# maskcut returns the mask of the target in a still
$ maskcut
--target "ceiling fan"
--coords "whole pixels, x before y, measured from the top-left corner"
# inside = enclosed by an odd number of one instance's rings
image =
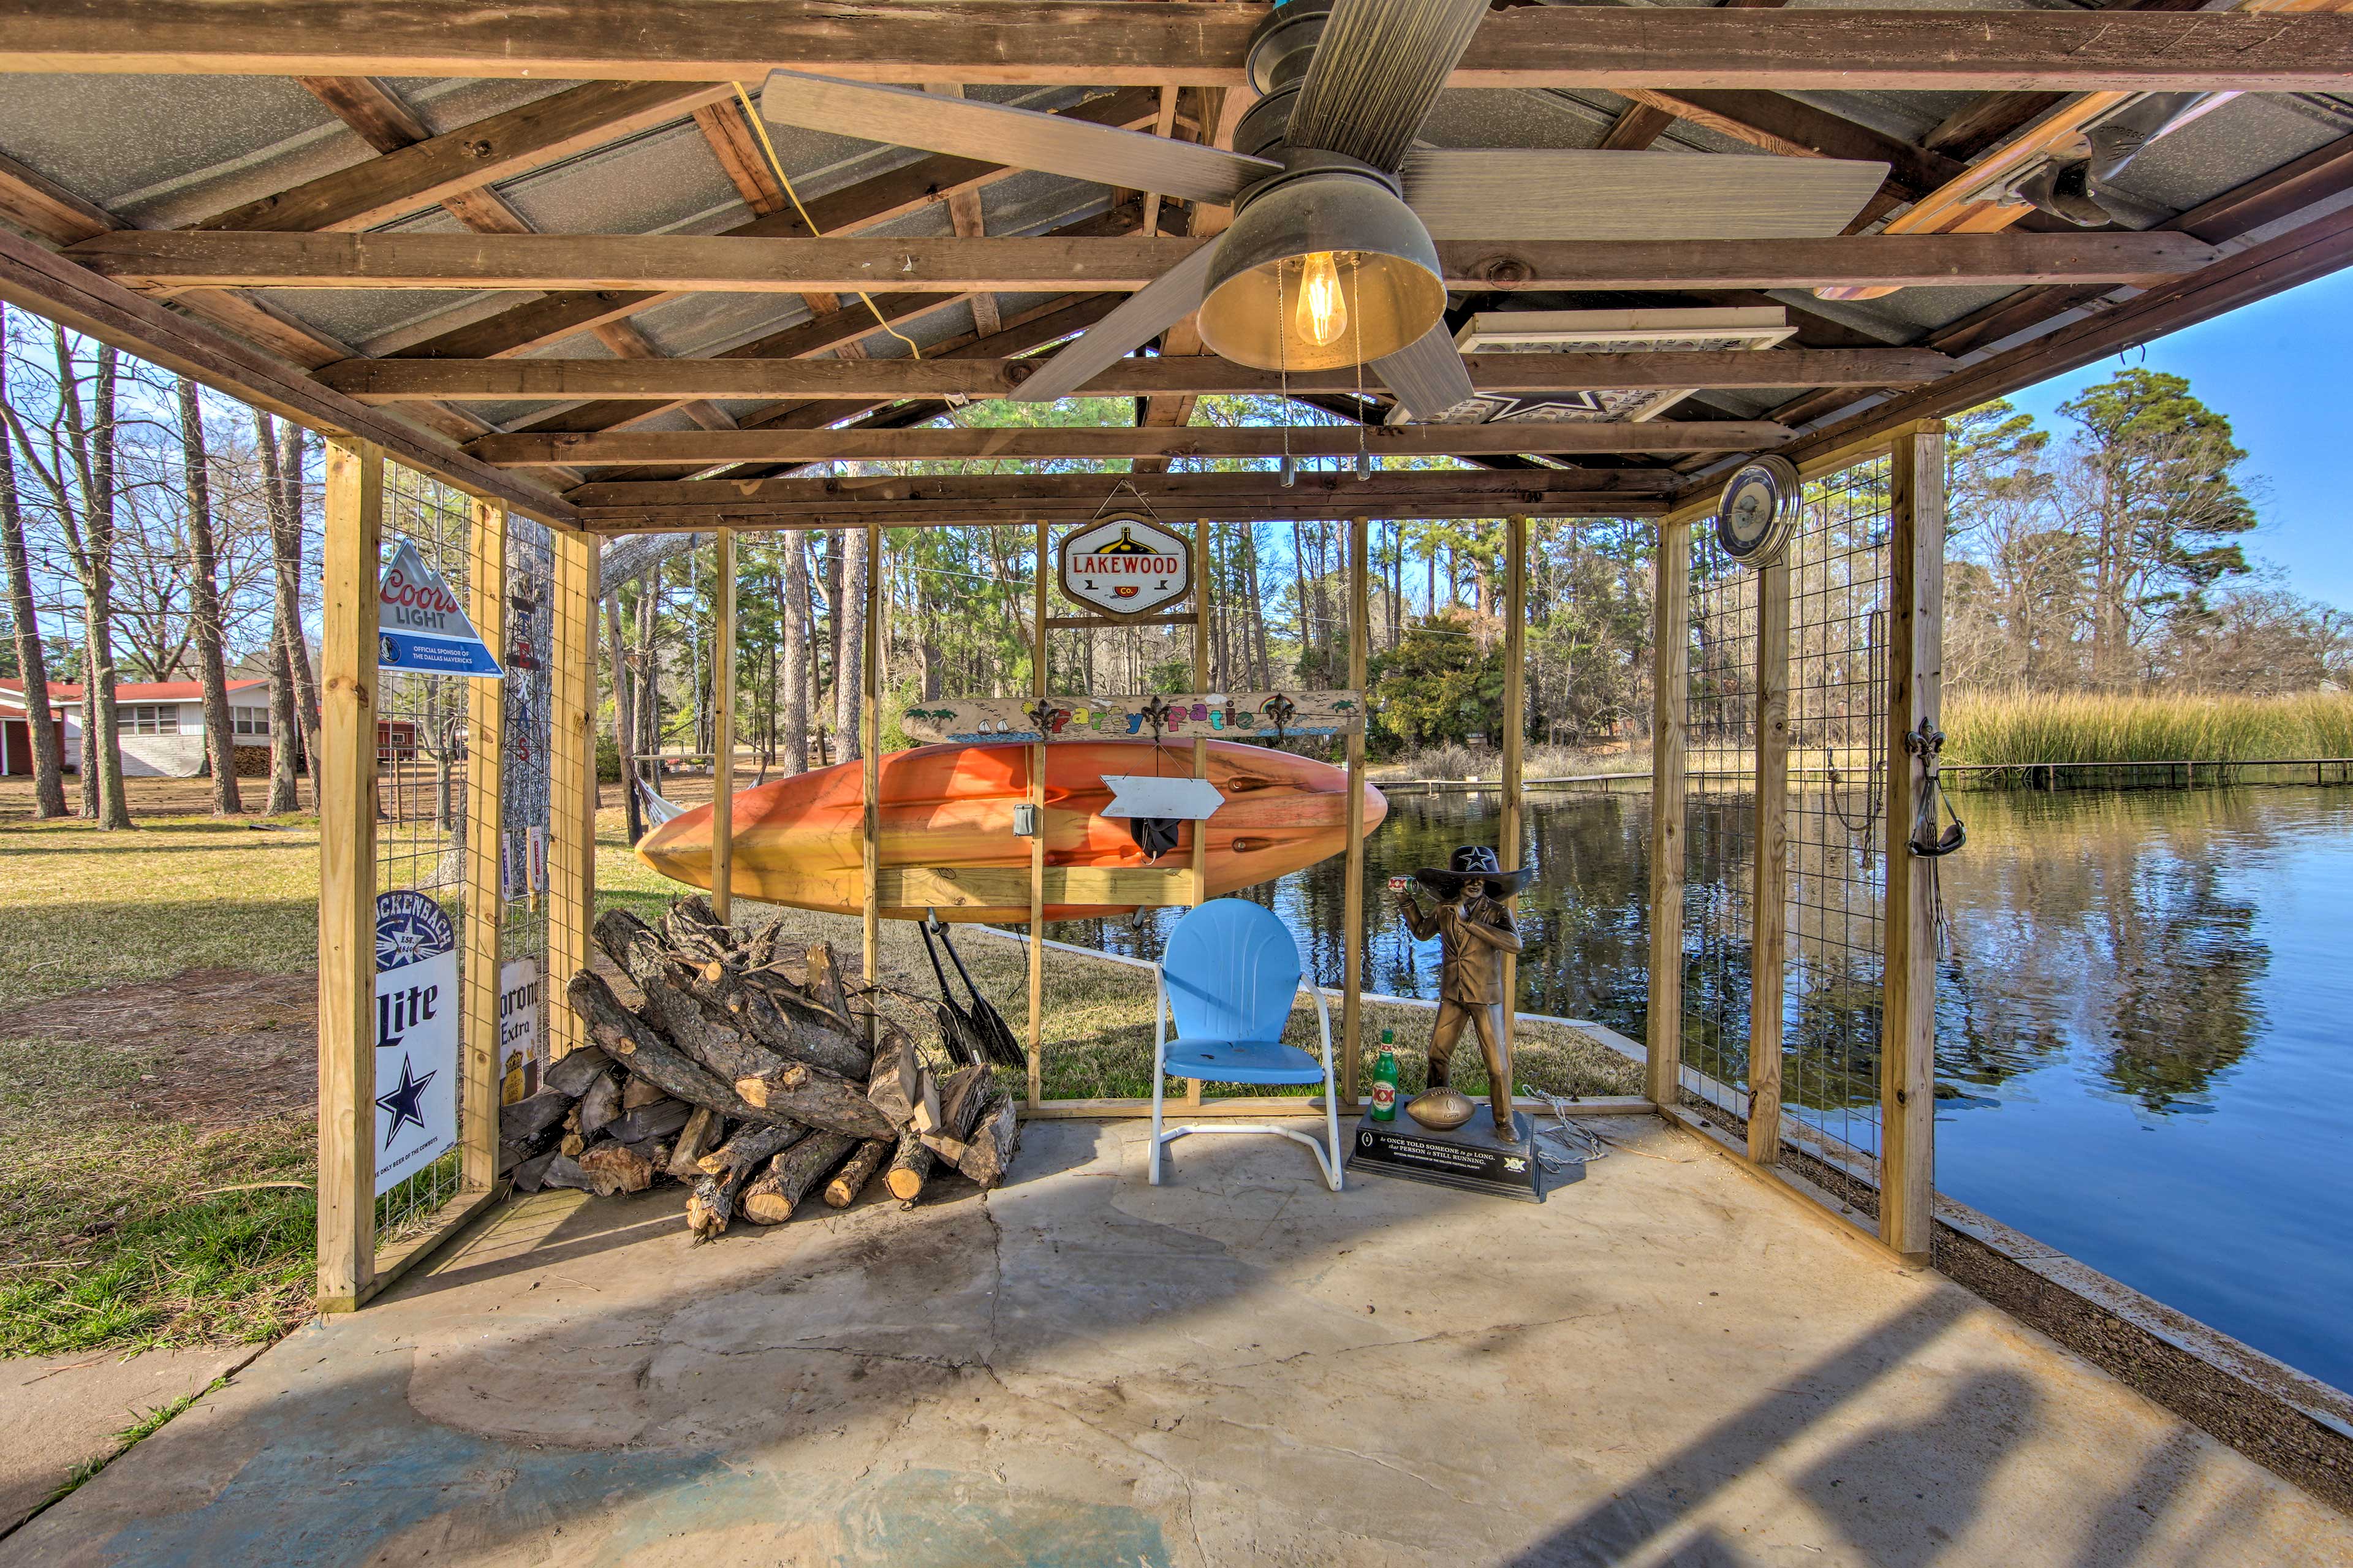
[[[1029,402],[1071,395],[1102,371],[1196,311],[1207,347],[1234,363],[1281,372],[1367,364],[1415,418],[1434,418],[1475,395],[1467,370],[1443,321],[1447,289],[1433,239],[1683,239],[1799,237],[1840,232],[1883,182],[1884,163],[1652,152],[1418,150],[1413,143],[1427,114],[1488,10],[1488,0],[1282,0],[1253,34],[1246,64],[1261,99],[1240,118],[1232,152],[996,104],[782,70],[767,78],[761,113],[776,123],[980,159],[1235,208],[1233,223],[1216,243],[1198,247],[1048,360],[1017,394]]]

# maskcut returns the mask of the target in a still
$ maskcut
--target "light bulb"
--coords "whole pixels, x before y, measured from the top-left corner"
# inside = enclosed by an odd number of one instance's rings
[[[1300,300],[1293,315],[1297,332],[1307,342],[1320,349],[1336,342],[1347,328],[1347,310],[1333,252],[1314,252],[1304,258]]]

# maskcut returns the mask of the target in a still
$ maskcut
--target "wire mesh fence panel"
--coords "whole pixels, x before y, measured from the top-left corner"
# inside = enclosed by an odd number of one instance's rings
[[[1889,622],[1889,465],[1883,458],[1809,484],[1792,543],[1788,751],[1791,768],[1783,1086],[1785,1140],[1811,1143],[1861,1180],[1876,1183],[1883,964],[1882,917],[1885,870],[1886,681]]]
[[[468,766],[468,677],[381,668],[376,678],[375,883],[377,894],[413,892],[411,927],[430,920],[427,900],[453,932],[463,920]],[[424,996],[424,979],[387,991],[397,967],[388,969],[381,952],[375,1081],[380,1118],[375,1231],[379,1247],[396,1246],[418,1233],[427,1219],[460,1189],[461,1113],[458,952],[449,953],[446,986]],[[470,513],[466,498],[422,475],[385,465],[380,572],[403,571],[404,583],[385,582],[387,592],[428,595],[430,584],[406,581],[404,550],[411,550],[459,605],[468,602]]]
[[[1747,1115],[1750,971],[1755,854],[1754,816],[1757,659],[1757,578],[1720,549],[1712,528],[1694,528],[1688,597],[1688,666],[1685,765],[1686,869],[1684,886],[1682,1041],[1686,1096],[1737,1118]]]

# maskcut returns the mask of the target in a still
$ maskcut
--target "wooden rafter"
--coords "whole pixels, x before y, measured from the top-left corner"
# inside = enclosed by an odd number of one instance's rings
[[[456,0],[328,0],[293,7],[273,0],[0,0],[0,71],[317,76],[497,76],[574,79],[754,80],[776,66],[882,81],[1240,85],[1246,38],[1263,13],[1256,5],[1057,3],[1053,0],[931,0],[918,26],[892,0],[746,0],[724,6],[673,6],[650,26],[638,12],[579,4],[489,8]],[[1484,23],[1451,80],[1457,87],[1626,87],[1854,90],[2336,90],[2353,71],[2353,26],[2328,16],[1807,9],[1760,16],[1713,9],[1531,6],[1496,12]]]
[[[1577,422],[1446,426],[1248,427],[1211,426],[1172,430],[1130,427],[963,427],[861,431],[843,430],[677,431],[485,436],[467,448],[482,460],[507,467],[611,467],[653,463],[812,462],[820,461],[1126,459],[1140,458],[1347,458],[1363,449],[1376,456],[1716,452],[1769,448],[1788,439],[1787,426],[1747,421],[1687,423]]]
[[[1202,241],[1172,239],[780,239],[677,236],[465,236],[433,234],[270,234],[127,231],[99,236],[72,248],[76,260],[129,285],[171,288],[645,289],[664,292],[793,292],[892,286],[948,291],[1134,290],[1153,280]],[[2095,232],[1756,239],[1732,241],[1440,242],[1437,251],[1451,287],[1612,289],[2042,284],[2139,280],[2181,274],[2214,259],[2211,247],[2185,235]]]
[[[1038,362],[1023,359],[900,359],[855,362],[756,357],[687,360],[634,357],[632,363],[596,360],[406,361],[355,359],[322,373],[323,382],[364,402],[640,399],[944,396],[999,397],[1018,388]],[[1517,394],[1665,387],[1760,388],[1900,384],[1932,380],[1951,367],[1943,356],[1912,349],[1482,354],[1466,356],[1473,382],[1483,389]],[[1282,378],[1212,356],[1162,356],[1123,359],[1087,385],[1086,395],[1160,396],[1278,392]],[[1353,392],[1358,377],[1354,370],[1292,373],[1288,385],[1294,394]]]

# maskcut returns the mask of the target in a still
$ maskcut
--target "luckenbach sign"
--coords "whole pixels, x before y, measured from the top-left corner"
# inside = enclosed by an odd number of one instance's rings
[[[1060,576],[1063,592],[1072,600],[1115,617],[1137,617],[1183,601],[1192,589],[1190,543],[1141,513],[1114,511],[1065,536],[1060,548]]]
[[[403,540],[381,575],[379,590],[379,668],[427,674],[501,677],[503,671],[438,574],[426,563],[413,544]]]
[[[414,890],[381,893],[376,900],[375,1193],[379,1195],[426,1168],[456,1143],[459,972],[451,921],[432,897]]]

